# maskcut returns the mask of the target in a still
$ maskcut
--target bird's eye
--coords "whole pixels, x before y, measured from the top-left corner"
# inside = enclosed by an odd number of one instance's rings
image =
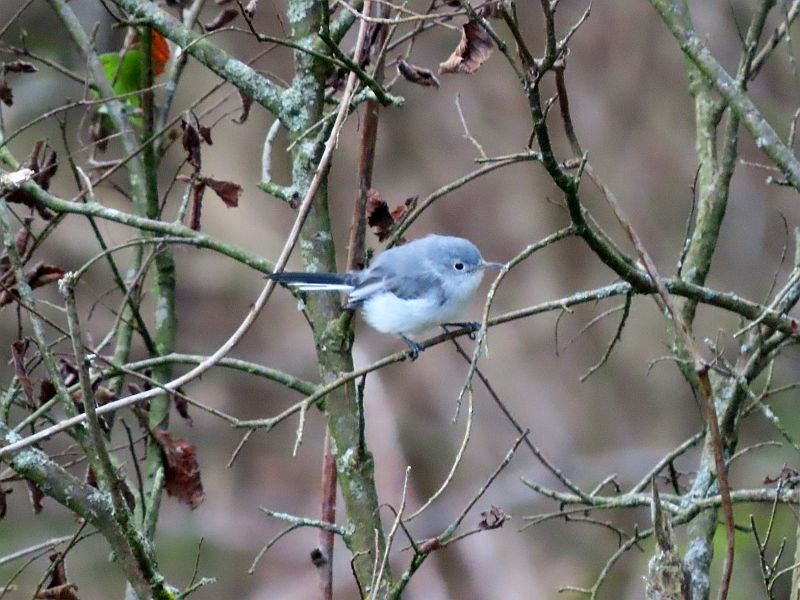
[[[464,268],[464,264],[461,262],[457,262],[454,264],[454,268],[459,271],[463,270]]]

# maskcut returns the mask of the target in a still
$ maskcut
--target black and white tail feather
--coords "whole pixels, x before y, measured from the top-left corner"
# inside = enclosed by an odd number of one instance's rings
[[[351,274],[321,273],[297,272],[283,272],[269,275],[268,274],[267,278],[289,286],[300,291],[316,292],[329,291],[349,292],[355,289],[355,283]]]

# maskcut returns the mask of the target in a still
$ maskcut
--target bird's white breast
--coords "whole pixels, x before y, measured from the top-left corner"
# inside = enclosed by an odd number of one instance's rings
[[[439,302],[440,294],[431,294],[412,299],[403,299],[390,292],[376,293],[367,299],[362,307],[362,315],[369,325],[380,332],[405,335],[412,337],[440,324],[456,320],[469,303],[482,278],[482,273],[478,272],[452,286],[446,286],[444,292],[445,302]]]

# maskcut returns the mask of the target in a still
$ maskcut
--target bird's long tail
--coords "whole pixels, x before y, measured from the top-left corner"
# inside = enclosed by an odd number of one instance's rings
[[[284,272],[267,275],[266,278],[288,285],[298,290],[310,292],[335,291],[351,291],[355,288],[348,274],[324,273],[292,272]]]

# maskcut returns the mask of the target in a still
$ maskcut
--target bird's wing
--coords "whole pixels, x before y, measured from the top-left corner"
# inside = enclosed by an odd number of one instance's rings
[[[345,307],[349,309],[358,308],[375,293],[390,293],[402,299],[413,299],[425,296],[433,296],[438,303],[442,303],[444,298],[440,283],[435,275],[423,272],[410,275],[401,275],[388,273],[379,269],[373,269],[366,278],[362,280],[348,296],[348,301]]]

